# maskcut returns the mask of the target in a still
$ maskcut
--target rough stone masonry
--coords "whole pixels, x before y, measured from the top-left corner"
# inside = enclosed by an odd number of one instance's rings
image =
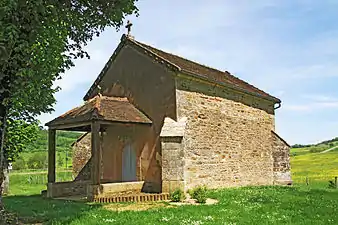
[[[251,185],[291,184],[289,157],[289,145],[275,133],[274,110],[273,102],[254,96],[230,89],[223,88],[216,85],[212,86],[190,78],[177,76],[176,81],[176,92],[177,122],[166,119],[162,128],[161,139],[162,192],[168,192],[177,188],[187,190],[200,185],[205,185],[211,188]],[[82,166],[90,159],[90,134],[75,145],[73,164],[74,172],[78,173],[82,170],[81,180],[90,175],[84,171],[91,171]]]
[[[177,82],[176,96],[177,100],[178,119],[187,118],[186,126],[180,147],[182,151],[177,150],[177,143],[167,149],[168,143],[164,144],[162,151],[163,161],[171,161],[171,167],[161,169],[164,179],[171,174],[181,174],[183,164],[183,176],[176,180],[183,184],[185,190],[201,185],[206,185],[210,188],[215,188],[248,185],[270,185],[276,183],[291,183],[289,160],[289,146],[274,133],[274,114],[273,103],[256,97],[215,86],[211,87],[193,79],[179,78]],[[180,152],[180,157],[176,157],[174,152]],[[165,151],[170,151],[174,154],[166,154]]]

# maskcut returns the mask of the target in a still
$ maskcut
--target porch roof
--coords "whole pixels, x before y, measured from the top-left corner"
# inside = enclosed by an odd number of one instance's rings
[[[87,101],[81,106],[75,108],[69,111],[47,123],[45,125],[53,129],[76,130],[85,131],[89,129],[90,132],[90,123],[94,120],[99,121],[102,123],[110,123],[114,122],[125,123],[130,123],[151,124],[152,122],[148,117],[129,102],[127,98],[110,97],[98,95],[93,98]],[[80,128],[82,129],[73,129],[76,127]]]

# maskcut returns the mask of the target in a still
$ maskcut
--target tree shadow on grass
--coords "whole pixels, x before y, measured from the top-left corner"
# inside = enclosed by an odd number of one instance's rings
[[[81,216],[82,213],[90,211],[102,206],[98,204],[88,204],[84,202],[79,202],[63,200],[48,199],[44,198],[40,195],[32,195],[30,196],[7,196],[3,198],[6,210],[17,215],[22,222],[29,224],[41,223],[48,224],[53,222],[51,221],[57,221],[63,224],[66,224],[75,219]]]

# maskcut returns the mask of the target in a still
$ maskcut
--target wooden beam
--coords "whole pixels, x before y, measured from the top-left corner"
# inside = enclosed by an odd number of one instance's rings
[[[91,122],[89,121],[86,121],[82,122],[76,122],[64,124],[60,124],[48,125],[50,129],[64,130],[73,128],[75,129],[79,127],[81,127],[90,126]]]
[[[48,132],[48,183],[55,183],[55,168],[56,142],[56,130],[52,129],[49,129]]]
[[[152,122],[134,122],[128,121],[130,122],[122,121],[111,121],[103,120],[99,120],[100,124],[103,125],[101,124],[108,125],[120,125],[124,126],[125,125],[148,125],[148,126],[152,125]]]
[[[101,158],[100,139],[100,124],[97,122],[99,121],[93,121],[91,125],[91,150],[92,156],[91,169],[91,173],[92,183],[95,185],[99,185],[101,176],[100,177],[101,171]]]

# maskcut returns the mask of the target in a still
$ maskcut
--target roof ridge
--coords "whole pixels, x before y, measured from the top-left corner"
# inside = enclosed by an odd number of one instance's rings
[[[254,87],[254,86],[239,78],[235,76],[227,70],[223,71],[219,69],[212,67],[206,65],[193,60],[188,59],[176,54],[164,51],[158,48],[156,48],[147,44],[145,44],[141,42],[137,41],[133,39],[128,39],[134,42],[136,42],[142,45],[146,46],[150,48],[153,48],[166,54],[169,54],[175,57],[177,57],[184,60],[191,62],[195,64],[197,64],[204,67],[208,69],[214,70],[215,72],[219,72],[230,75],[231,76],[236,79],[241,80],[243,82],[247,83],[249,85]],[[190,70],[189,72],[191,72]]]
[[[141,45],[141,47],[145,48],[153,53],[157,56],[156,51],[185,61],[196,65],[212,71],[217,73],[221,73],[223,75],[223,79],[230,84],[245,90],[245,87],[244,87],[237,82],[242,82],[243,84],[248,86],[254,89],[248,92],[254,93],[256,88],[256,92],[258,91],[263,93],[265,95],[276,100],[280,101],[279,99],[271,95],[251,84],[232,74],[228,71],[222,71],[220,70],[206,65],[189,59],[183,57],[169,52],[164,51],[160,49],[133,39],[126,37],[126,39],[138,45]],[[184,68],[183,68],[178,65],[179,69],[180,67],[182,71],[184,71],[198,75],[205,77],[211,78],[217,81],[217,79],[208,76],[208,74],[198,73],[194,71]],[[168,61],[172,64],[177,65],[169,59],[165,59],[165,57],[161,56],[160,56],[163,60],[163,58]],[[262,95],[261,93],[259,94]]]
[[[206,65],[193,60],[188,59],[176,54],[164,51],[158,48],[156,48],[147,44],[145,44],[141,42],[135,40],[131,40],[145,46],[152,48],[153,48],[164,53],[169,54],[173,56],[177,57],[190,62],[197,64],[209,69],[219,72],[225,73],[225,72],[220,70]]]
[[[175,67],[180,71],[182,70],[180,66],[179,66],[167,59],[161,56],[155,52],[148,48],[152,48],[155,49],[157,48],[155,48],[151,46],[135,40],[136,39],[131,38],[127,36],[126,35],[126,40],[127,40],[135,44],[143,49],[144,49],[149,52],[150,52],[155,55],[156,55],[156,57],[160,58],[167,63],[168,63]],[[158,49],[156,50],[161,51],[164,53],[169,54],[161,50]]]

